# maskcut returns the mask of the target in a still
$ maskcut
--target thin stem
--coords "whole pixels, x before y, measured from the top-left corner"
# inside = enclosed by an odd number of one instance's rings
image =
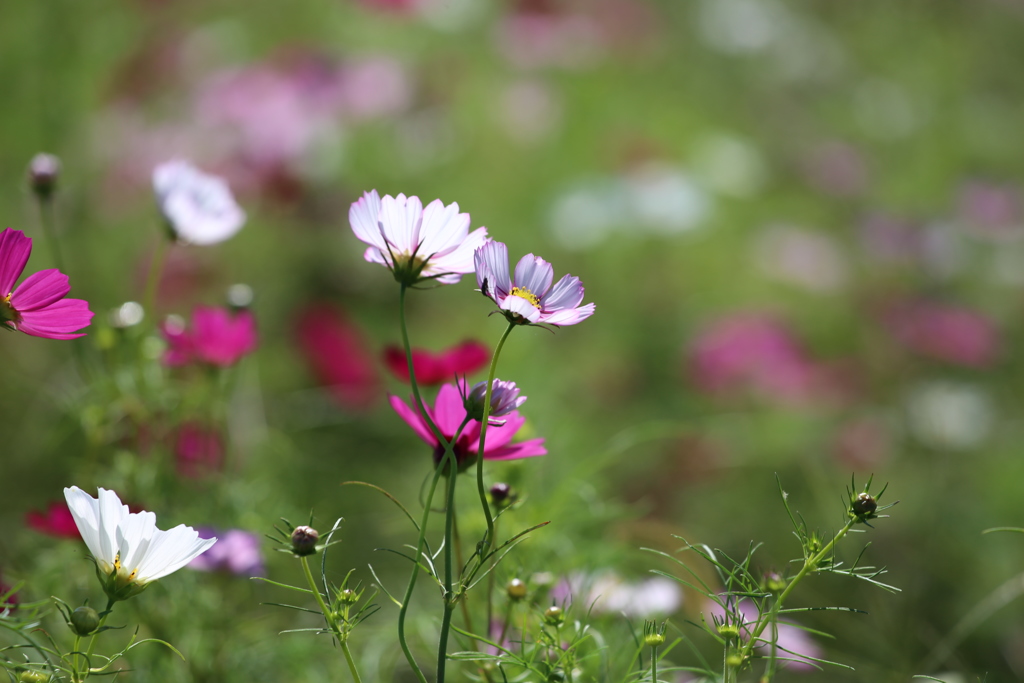
[[[453,582],[454,546],[453,537],[456,483],[458,474],[457,460],[451,447],[446,452],[440,466],[442,470],[448,467],[447,498],[445,516],[445,539],[444,604],[445,610],[442,620],[438,650],[436,683],[444,683],[445,677],[447,646],[452,614],[458,596],[453,593]]]
[[[105,610],[100,614],[102,615],[96,629],[90,639],[89,645],[85,654],[86,664],[86,668],[85,675],[82,680],[88,676],[90,667],[91,658],[95,648],[96,640],[99,630],[105,623],[111,611],[115,601],[109,598]]]
[[[331,612],[327,606],[313,577],[310,569],[307,556],[301,556],[300,560],[307,582],[311,590],[326,621],[333,631],[337,631],[335,624],[331,616]]]
[[[355,683],[362,683],[346,640],[341,640],[341,647],[353,677]]]
[[[457,515],[453,514],[453,540],[455,548],[455,561],[458,567],[464,567],[463,553],[457,520]],[[474,632],[470,613],[468,607],[467,601],[460,599],[460,606],[463,616],[466,631],[470,634]],[[477,642],[475,638],[469,638],[470,649],[477,650]]]
[[[490,510],[484,485],[483,472],[483,462],[485,450],[485,442],[491,405],[491,399],[497,364],[503,346],[515,325],[509,322],[496,347],[490,363],[487,381],[476,466],[477,489],[487,525],[487,533],[478,552],[481,560],[486,556],[488,550],[494,543],[494,520]]]
[[[56,235],[56,222],[53,195],[42,196],[34,192],[38,200],[41,227],[51,252],[52,257],[57,268],[66,275],[68,275]]]
[[[156,311],[155,309],[158,286],[161,279],[169,239],[165,237],[161,236],[155,249],[151,260],[144,293],[143,304],[145,314],[151,316],[154,323],[156,322]]]
[[[74,654],[74,659],[72,665],[72,680],[76,683],[79,681],[83,680],[79,675],[79,661],[82,656],[80,652],[81,636],[76,635],[73,646],[72,651]]]
[[[405,351],[411,389],[417,406],[415,406],[437,440],[447,446],[454,443],[454,438],[450,443],[442,434],[427,410],[421,397],[416,377],[407,328],[405,309],[405,299],[407,287],[404,283],[400,289],[400,323],[403,345]]]
[[[651,679],[652,683],[658,683],[657,672],[657,664],[658,660],[657,655],[658,646],[652,646],[651,663]]]

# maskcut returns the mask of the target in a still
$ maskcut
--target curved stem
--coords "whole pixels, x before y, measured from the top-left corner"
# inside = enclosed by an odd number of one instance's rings
[[[400,299],[399,303],[400,309],[400,325],[404,350],[406,356],[411,389],[416,403],[415,407],[419,412],[435,437],[439,442],[447,447],[455,440],[449,442],[442,434],[427,410],[421,396],[416,378],[407,328],[405,309],[405,299],[407,287],[404,283],[400,289]]]
[[[503,346],[515,325],[509,322],[496,347],[490,365],[488,374],[484,404],[476,466],[476,476],[478,493],[487,524],[487,532],[478,553],[482,561],[488,550],[494,543],[494,520],[490,510],[484,485],[483,472],[483,463],[485,448],[485,442],[490,412],[492,391],[498,359]]]

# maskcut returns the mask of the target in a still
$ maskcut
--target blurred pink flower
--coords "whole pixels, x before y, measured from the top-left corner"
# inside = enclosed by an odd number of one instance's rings
[[[965,307],[924,300],[917,300],[895,305],[884,314],[885,325],[894,338],[907,348],[923,356],[957,365],[980,368],[990,366],[997,358],[999,347],[998,332],[993,321],[980,313]]]
[[[372,355],[369,351],[362,333],[338,308],[324,304],[316,304],[307,307],[299,314],[296,324],[296,339],[313,374],[321,384],[328,387],[340,404],[351,410],[366,410],[381,393],[379,380]]]
[[[756,313],[732,314],[714,321],[698,334],[687,351],[687,361],[691,377],[699,389],[712,394],[727,394],[751,392],[766,399],[800,403],[809,399],[815,394],[820,378],[820,369],[808,356],[791,331],[783,324],[767,315]]]
[[[803,161],[804,173],[808,181],[816,187],[835,196],[850,197],[862,194],[868,186],[869,175],[865,158],[857,147],[840,141],[831,141],[816,146]]]
[[[567,274],[553,284],[553,269],[551,264],[532,254],[527,254],[517,264],[514,274],[510,276],[507,247],[504,243],[493,241],[476,250],[475,258],[477,284],[483,294],[494,301],[509,321],[519,324],[545,324],[560,326],[576,324],[591,316],[595,310],[595,303],[581,305],[584,295],[584,288],[579,278]]]
[[[604,35],[594,18],[583,14],[565,12],[557,9],[554,3],[521,3],[523,6],[503,17],[497,27],[496,42],[499,53],[512,65],[521,69],[534,69],[548,67],[575,69],[591,66],[600,58],[604,50]]]
[[[777,657],[781,659],[780,665],[795,671],[810,672],[816,668],[810,661],[800,661],[800,658],[809,658],[820,659],[824,654],[821,647],[802,629],[792,623],[780,621],[777,625]],[[747,640],[750,636],[750,626],[756,622],[759,614],[757,607],[748,600],[741,600],[735,606],[733,617],[738,617],[742,619],[740,638]],[[763,656],[772,649],[769,641],[772,636],[768,627],[762,632],[755,647]],[[717,602],[708,600],[708,615],[723,619],[727,613]]]
[[[198,421],[184,422],[178,427],[174,449],[176,469],[180,476],[191,479],[197,479],[219,471],[223,466],[225,450],[221,433],[215,428],[207,426]]]
[[[503,417],[504,425],[488,427],[485,447],[484,460],[511,460],[546,455],[543,437],[517,443],[511,443],[512,439],[525,422],[524,418],[514,411]],[[433,409],[427,408],[429,415],[443,436],[448,440],[453,437],[467,415],[459,388],[452,384],[445,384],[440,389]],[[393,408],[406,423],[428,444],[433,447],[435,464],[439,463],[444,450],[419,411],[412,408],[397,396],[390,396],[389,400]],[[473,419],[466,427],[454,445],[454,451],[459,470],[475,462],[479,447],[480,423]]]
[[[353,122],[376,119],[401,113],[409,108],[413,98],[413,89],[411,79],[406,68],[395,58],[387,56],[366,56],[341,65],[338,75],[338,94],[340,110],[348,121]]]
[[[1022,209],[1020,192],[1016,187],[980,181],[972,181],[964,184],[960,189],[958,201],[958,213],[969,229],[977,236],[995,239],[1019,236],[1024,232],[1024,213]]]
[[[5,600],[0,600],[0,614],[6,609],[17,607],[18,603],[17,593],[12,593],[11,595],[7,596]],[[8,585],[0,578],[0,598],[3,598],[7,593],[11,591],[12,587]]]
[[[226,309],[200,306],[193,311],[191,333],[182,323],[170,319],[161,326],[161,330],[169,345],[163,359],[164,364],[177,367],[194,361],[221,367],[231,366],[257,347],[257,335],[254,317],[246,310],[233,313]]]
[[[445,350],[436,353],[421,349],[412,349],[412,358],[417,381],[422,386],[431,386],[454,380],[456,374],[469,375],[486,366],[490,358],[490,350],[480,342],[470,340]],[[409,381],[408,366],[404,350],[397,346],[387,346],[384,351],[384,361],[389,370],[398,378],[404,381]]]
[[[69,278],[57,269],[39,271],[29,276],[15,289],[15,283],[26,267],[32,248],[32,239],[25,236],[23,232],[8,228],[0,232],[0,323],[10,328],[32,336],[54,339],[74,339],[85,334],[75,332],[89,325],[93,314],[84,300],[64,298],[70,291]]]
[[[221,531],[208,527],[201,527],[197,529],[201,539],[218,538],[217,543],[191,561],[188,566],[193,569],[203,571],[220,571],[242,576],[265,576],[264,560],[260,548],[261,544],[259,535],[238,529]]]
[[[51,501],[45,512],[31,511],[26,513],[25,520],[29,527],[44,534],[60,538],[77,539],[81,537],[71,512],[65,501]]]

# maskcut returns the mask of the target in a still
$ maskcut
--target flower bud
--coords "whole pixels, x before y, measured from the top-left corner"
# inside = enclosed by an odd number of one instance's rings
[[[316,546],[319,539],[319,533],[311,527],[307,526],[298,526],[292,531],[291,538],[292,550],[296,556],[307,556],[316,553],[317,549]]]
[[[71,613],[70,622],[72,630],[79,636],[87,636],[93,633],[99,626],[100,618],[96,610],[87,606],[80,606]]]
[[[48,199],[55,191],[60,170],[60,161],[56,156],[44,153],[39,153],[31,160],[28,169],[28,177],[30,188],[41,199]]]
[[[717,631],[722,637],[728,640],[739,636],[739,627],[734,624],[723,623],[718,626]]]
[[[513,578],[508,584],[506,589],[509,599],[517,602],[525,598],[527,594],[527,588],[524,582],[517,578]]]
[[[854,514],[859,516],[864,515],[871,515],[877,510],[877,500],[866,492],[862,492],[852,502],[851,509]]]
[[[506,382],[495,378],[492,385],[489,417],[498,417],[506,415],[515,410],[525,402],[527,397],[519,395],[519,391],[514,382]],[[487,381],[476,384],[465,399],[465,408],[469,417],[478,421],[483,419],[487,387]]]
[[[340,602],[347,604],[353,604],[359,601],[359,594],[355,591],[351,589],[343,589],[338,595]]]
[[[662,645],[666,639],[664,634],[656,631],[645,634],[644,641],[645,645],[649,647],[656,647]]]
[[[19,683],[46,683],[50,680],[50,676],[43,672],[34,670],[25,670],[20,672],[17,679]]]
[[[744,660],[742,655],[738,653],[734,653],[727,656],[725,662],[728,667],[732,668],[736,668],[742,665]]]
[[[510,485],[506,483],[497,483],[492,485],[489,491],[492,504],[497,508],[501,508],[505,507],[513,502],[515,497],[512,489]]]
[[[562,609],[557,606],[553,605],[546,609],[543,615],[543,618],[546,623],[553,626],[560,626],[564,621],[564,614]]]
[[[762,582],[764,590],[774,593],[778,593],[785,589],[787,582],[781,575],[776,572],[767,572],[764,577]]]

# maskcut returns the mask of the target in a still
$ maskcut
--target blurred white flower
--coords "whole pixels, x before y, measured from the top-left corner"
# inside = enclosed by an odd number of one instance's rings
[[[969,384],[944,381],[933,381],[916,387],[910,391],[907,400],[907,417],[909,430],[917,439],[931,447],[952,450],[967,450],[980,446],[990,434],[995,420],[994,410],[990,396],[977,387]]]
[[[187,162],[180,160],[175,160],[158,165],[153,172],[153,186],[159,208],[170,227],[178,238],[189,243],[199,245],[210,245],[227,240],[240,230],[245,221],[245,213],[236,203],[226,182],[221,178],[204,173]]]
[[[671,615],[682,606],[683,593],[677,582],[663,577],[652,578],[636,583],[628,583],[611,571],[594,576],[576,574],[564,580],[552,590],[552,598],[561,602],[576,602],[597,613],[620,613],[636,618]]]
[[[79,531],[97,564],[97,570],[107,595],[113,600],[123,600],[141,591],[151,582],[177,571],[213,545],[217,538],[201,539],[195,529],[181,525],[167,531],[157,529],[154,512],[131,513],[114,492],[99,488],[96,499],[77,487],[64,488],[66,501]]]

